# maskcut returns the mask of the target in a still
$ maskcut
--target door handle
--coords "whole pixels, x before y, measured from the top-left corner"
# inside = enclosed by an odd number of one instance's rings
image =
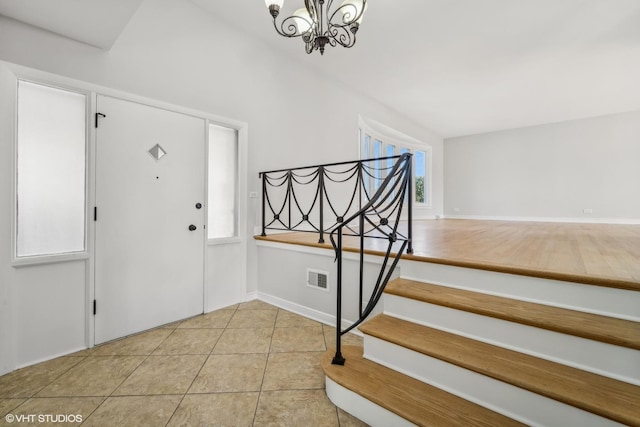
[[[190,231],[194,231],[198,228],[194,225],[192,224],[188,227]]]

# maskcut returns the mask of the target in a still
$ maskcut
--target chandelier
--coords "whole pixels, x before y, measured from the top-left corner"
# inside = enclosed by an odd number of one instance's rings
[[[326,45],[334,46],[339,45],[349,48],[355,44],[357,32],[366,8],[367,0],[344,0],[339,7],[332,8],[333,0],[305,0],[305,7],[297,10],[290,16],[283,19],[278,23],[276,19],[285,0],[264,0],[273,19],[275,29],[280,35],[291,38],[300,36],[305,44],[305,49],[308,54],[317,49],[323,55]]]

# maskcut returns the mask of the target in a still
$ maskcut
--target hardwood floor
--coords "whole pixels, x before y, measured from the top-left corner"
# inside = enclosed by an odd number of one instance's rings
[[[446,219],[415,221],[413,232],[413,254],[404,254],[403,258],[421,261],[495,271],[633,290],[640,290],[640,225],[592,224]],[[318,235],[313,233],[285,233],[262,237],[257,235],[255,239],[310,246],[332,248],[327,235],[324,244],[317,244]],[[386,250],[386,240],[366,239],[366,253],[377,254]],[[357,247],[357,239],[345,237],[346,250],[355,251]]]

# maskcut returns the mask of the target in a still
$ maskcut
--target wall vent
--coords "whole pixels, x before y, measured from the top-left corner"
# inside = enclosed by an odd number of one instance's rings
[[[312,269],[307,269],[307,286],[327,291],[329,290],[329,274],[328,272]]]

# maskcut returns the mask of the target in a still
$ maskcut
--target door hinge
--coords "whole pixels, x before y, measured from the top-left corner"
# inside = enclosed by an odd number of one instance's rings
[[[94,206],[94,221],[97,221],[97,206]]]
[[[93,301],[93,315],[96,315],[97,311],[97,303],[95,299]]]
[[[101,113],[96,112],[95,115],[95,128],[98,128],[99,122],[99,117],[106,117],[106,115]]]

